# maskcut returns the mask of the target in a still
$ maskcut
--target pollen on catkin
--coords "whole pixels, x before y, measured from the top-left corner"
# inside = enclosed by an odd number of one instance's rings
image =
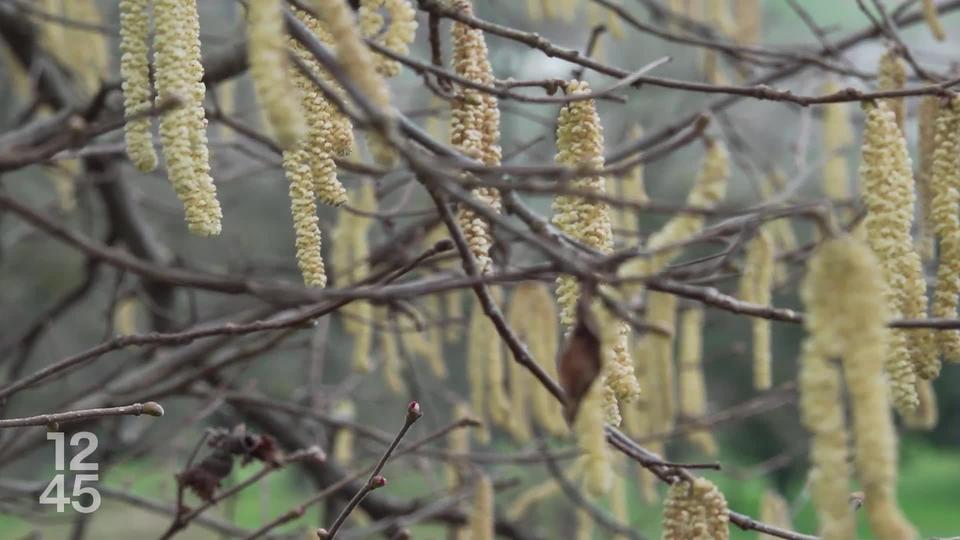
[[[499,107],[495,97],[472,88],[458,87],[452,103],[450,136],[452,145],[466,155],[489,166],[499,165],[501,157],[499,122],[500,118]],[[453,68],[458,75],[474,82],[489,85],[493,83],[493,76],[483,32],[455,20],[452,27]],[[481,274],[491,273],[494,265],[489,253],[493,243],[492,224],[468,207],[464,207],[459,210],[458,220]],[[499,192],[493,188],[481,187],[473,190],[472,195],[480,202],[499,213],[501,204]],[[469,0],[456,0],[452,6],[468,15],[473,15],[472,6]]]
[[[866,115],[860,172],[864,201],[868,211],[865,221],[868,243],[880,262],[885,282],[884,296],[888,305],[888,312],[893,317],[924,318],[927,312],[926,284],[920,259],[914,248],[911,235],[914,201],[912,167],[902,132],[896,125],[894,115],[883,101],[872,105],[865,105]],[[916,406],[915,371],[922,373],[928,378],[939,372],[939,359],[933,346],[932,333],[927,329],[911,330],[893,329],[890,334],[891,344],[886,364],[895,406],[902,411]]]
[[[321,234],[316,208],[313,178],[308,164],[309,160],[306,149],[299,149],[294,151],[284,153],[283,163],[290,185],[289,190],[295,235],[296,253],[299,268],[305,284],[311,287],[325,287],[327,278],[321,251]]]
[[[703,344],[702,339],[704,320],[704,310],[698,307],[684,310],[680,312],[679,371],[679,405],[680,413],[689,419],[694,420],[702,418],[707,412],[706,388],[702,363]],[[688,432],[688,440],[699,448],[706,455],[716,455],[717,446],[711,433],[705,429],[696,429]]]
[[[494,540],[494,488],[492,480],[486,475],[481,473],[476,480],[474,488],[472,503],[472,510],[469,515],[468,522],[471,540]]]
[[[361,0],[358,15],[359,22],[363,36],[369,39],[373,39],[379,44],[400,55],[406,55],[409,51],[409,46],[414,40],[417,27],[416,12],[408,0]],[[377,69],[384,77],[394,77],[400,73],[400,63],[378,54],[375,57],[377,64]],[[383,8],[389,16],[390,24],[384,28],[384,17],[378,12]]]
[[[120,68],[124,101],[124,114],[128,119],[124,127],[127,153],[136,168],[145,173],[157,168],[158,158],[153,146],[150,116],[131,119],[134,115],[143,115],[152,107],[151,94],[149,56],[149,0],[122,0],[119,4],[120,18]]]
[[[845,102],[826,104],[823,109],[822,132],[822,150],[824,162],[822,175],[824,192],[828,198],[835,200],[845,200],[850,198],[851,194],[849,171],[846,154],[847,148],[854,143],[854,135],[850,119],[849,109],[850,105]],[[840,90],[840,86],[832,79],[825,83],[823,90],[825,94],[832,94]]]
[[[765,306],[770,305],[774,274],[775,254],[772,236],[766,229],[761,229],[749,244],[740,282],[740,297],[745,301]],[[771,333],[770,320],[762,317],[751,317],[753,343],[753,387],[758,390],[766,390],[772,386]]]
[[[954,98],[942,107],[936,121],[935,148],[932,163],[930,188],[932,195],[930,216],[939,242],[939,258],[937,270],[937,284],[932,303],[931,316],[942,318],[957,318],[958,295],[960,291],[960,217],[957,212],[960,201],[960,135],[960,98]],[[939,330],[935,335],[940,350],[946,360],[955,362],[960,361],[960,332],[953,330]]]
[[[175,97],[182,105],[161,115],[159,125],[160,139],[168,175],[174,190],[184,207],[188,226],[191,232],[203,235],[215,235],[220,233],[222,213],[216,194],[216,188],[209,174],[209,157],[206,145],[205,122],[203,106],[204,87],[199,45],[199,22],[196,5],[193,0],[157,0],[153,3],[155,27],[155,85],[158,103]]]
[[[327,43],[334,48],[338,61],[355,85],[388,120],[392,122],[393,114],[388,86],[382,75],[378,72],[375,58],[363,39],[362,33],[351,8],[345,0],[312,0],[314,11],[319,15],[330,38]],[[377,163],[390,166],[394,158],[394,153],[381,133],[371,132],[367,143]]]
[[[895,47],[890,47],[879,59],[877,71],[877,83],[879,91],[892,91],[904,89],[906,83],[907,71],[906,65],[899,52]],[[886,98],[882,100],[887,103],[890,109],[895,113],[897,125],[902,131],[906,113],[906,103],[904,98]]]
[[[556,307],[550,291],[543,283],[527,282],[516,287],[506,315],[508,323],[525,343],[532,357],[552,379],[556,380],[558,376],[555,359],[557,355],[559,337]],[[530,403],[532,416],[536,423],[550,434],[557,436],[563,436],[569,431],[563,418],[560,405],[546,389],[526,370],[521,370],[517,379],[511,378],[511,388],[515,383],[530,387]]]
[[[285,150],[292,150],[307,131],[299,105],[299,96],[291,98],[296,90],[291,86],[288,77],[289,69],[283,17],[284,9],[283,3],[277,0],[251,0],[248,4],[247,14],[248,56],[251,76],[257,99],[261,106],[281,148]]]
[[[597,170],[604,166],[602,128],[593,99],[569,102],[560,111],[557,126],[557,148],[556,163],[570,167],[589,167]],[[614,244],[611,219],[608,205],[604,202],[571,195],[557,195],[553,202],[553,222],[561,232],[602,253],[611,253]],[[628,352],[629,327],[625,321],[617,320],[610,323],[617,326],[617,338],[612,342],[613,352],[610,363],[604,365],[606,376],[604,382],[622,404],[633,400],[640,393]],[[574,324],[577,301],[580,295],[579,286],[573,276],[563,275],[558,278],[557,295],[562,323],[568,328]],[[578,190],[600,194],[606,194],[605,180],[600,175],[574,179],[571,186]],[[589,87],[586,82],[573,80],[567,84],[567,95],[589,93]]]
[[[726,540],[729,536],[729,514],[726,499],[713,483],[701,477],[691,481],[678,481],[671,486],[664,504],[661,536],[662,540],[684,540],[706,538],[713,540]]]
[[[916,193],[918,201],[917,210],[917,222],[915,242],[918,252],[924,262],[932,260],[935,252],[935,238],[934,228],[931,217],[932,193],[931,183],[933,158],[935,149],[936,123],[940,108],[940,96],[923,96],[920,101],[917,114],[917,128],[918,170],[915,179]]]
[[[915,430],[929,431],[936,427],[938,420],[938,409],[936,395],[932,382],[928,380],[921,379],[917,381],[917,390],[919,401],[918,407],[903,417],[904,423],[908,428]]]
[[[925,21],[933,37],[938,41],[944,41],[946,38],[946,33],[939,17],[939,14],[934,0],[922,0],[922,10]]]
[[[888,307],[883,295],[885,286],[879,262],[868,246],[848,236],[826,240],[810,260],[800,294],[807,311],[805,326],[808,333],[803,349],[800,380],[802,420],[813,436],[811,459],[814,469],[811,475],[812,496],[820,517],[821,535],[827,540],[854,537],[852,510],[847,502],[850,474],[847,457],[847,438],[841,397],[840,376],[834,364],[839,359],[849,391],[852,412],[857,476],[866,495],[868,515],[873,533],[880,539],[914,538],[915,534],[898,509],[894,494],[896,471],[896,441],[881,365],[875,360],[886,357]]]

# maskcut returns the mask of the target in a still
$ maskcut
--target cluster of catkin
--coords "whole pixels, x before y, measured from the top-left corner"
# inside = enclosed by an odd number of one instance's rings
[[[497,100],[493,95],[467,87],[458,87],[452,103],[450,136],[452,145],[465,155],[489,166],[499,165],[501,158],[500,135],[500,114]],[[456,20],[452,26],[453,68],[458,75],[473,82],[492,86],[494,79],[483,32]],[[493,242],[491,223],[469,208],[461,208],[458,220],[477,264],[479,273],[486,274],[493,271],[493,261],[489,255]],[[481,187],[473,190],[472,195],[481,203],[487,205],[494,211],[499,212],[501,204],[499,192],[493,188]],[[471,16],[473,9],[469,0],[455,0],[453,7]]]
[[[879,260],[884,278],[884,296],[889,314],[893,317],[924,318],[927,313],[926,285],[919,255],[915,249],[911,234],[915,199],[912,166],[902,131],[897,123],[895,114],[884,101],[864,105],[866,115],[860,172],[863,196],[868,212],[865,222],[868,243]],[[939,360],[930,330],[907,330],[893,329],[891,333],[886,368],[890,381],[894,405],[901,411],[912,409],[917,405],[916,386],[916,373],[926,378],[935,377],[939,370]]]
[[[603,154],[604,144],[602,129],[593,99],[569,102],[561,109],[557,124],[557,149],[556,162],[562,165],[598,170],[604,166]],[[588,247],[602,253],[611,253],[614,245],[611,217],[608,205],[604,202],[573,195],[557,195],[553,203],[553,222],[559,230]],[[624,320],[610,321],[616,331],[605,350],[603,382],[608,420],[616,425],[621,421],[617,403],[624,404],[634,400],[639,393],[639,385],[635,376],[629,352],[629,326]],[[561,323],[568,329],[575,325],[577,306],[580,295],[580,286],[572,276],[565,275],[558,278],[557,294]],[[574,180],[570,183],[576,190],[602,195],[606,193],[606,180],[600,176],[586,176]],[[573,96],[590,92],[588,84],[582,81],[570,81],[566,88],[567,94]]]
[[[174,190],[184,206],[188,227],[192,232],[203,235],[220,234],[222,214],[210,170],[204,103],[206,88],[202,81],[203,71],[200,54],[199,19],[195,0],[157,0],[152,2],[154,26],[154,88],[157,105],[169,108],[160,116],[159,132],[163,155],[169,177]],[[148,171],[156,167],[157,158],[153,148],[148,114],[151,108],[149,25],[150,2],[143,0],[124,0],[120,2],[121,66],[125,111],[130,120],[124,129],[130,159],[139,170]]]
[[[713,483],[701,477],[690,481],[678,481],[669,488],[663,509],[662,540],[723,540],[729,538],[729,513],[726,499]]]
[[[916,534],[898,508],[895,497],[897,444],[880,359],[887,357],[889,338],[886,287],[881,263],[867,245],[849,236],[826,239],[810,259],[800,295],[806,307],[805,329],[809,333],[803,345],[800,370],[801,410],[803,423],[812,434],[810,456],[813,467],[810,475],[811,495],[820,520],[820,533],[824,540],[855,539],[855,520],[848,499],[851,475],[848,451],[848,435],[841,381],[846,381],[853,424],[852,436],[857,479],[865,494],[867,515],[875,537],[881,540],[916,538]]]

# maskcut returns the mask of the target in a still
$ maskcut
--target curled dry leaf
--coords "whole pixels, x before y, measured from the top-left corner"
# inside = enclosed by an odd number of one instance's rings
[[[602,366],[601,338],[596,321],[588,308],[591,296],[585,292],[577,305],[577,319],[575,325],[569,331],[557,362],[559,382],[565,393],[564,416],[568,423],[573,424],[581,403],[600,373]]]

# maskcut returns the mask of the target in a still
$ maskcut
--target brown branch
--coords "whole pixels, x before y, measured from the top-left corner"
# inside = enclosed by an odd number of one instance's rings
[[[148,402],[146,403],[137,403],[126,406],[101,408],[52,413],[20,418],[0,419],[0,428],[36,426],[46,426],[56,428],[60,425],[66,423],[115,416],[139,416],[144,414],[157,417],[164,415],[164,409],[156,402]]]

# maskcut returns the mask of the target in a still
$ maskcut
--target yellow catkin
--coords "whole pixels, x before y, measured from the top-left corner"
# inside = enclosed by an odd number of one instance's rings
[[[512,500],[506,512],[506,517],[513,521],[521,519],[528,511],[531,507],[560,493],[560,486],[555,480],[551,479],[534,486],[523,492]]]
[[[944,41],[946,38],[946,34],[938,13],[936,4],[934,0],[922,0],[922,10],[925,21],[933,37],[938,41]]]
[[[575,518],[576,528],[574,536],[574,540],[592,540],[594,528],[594,520],[590,513],[581,506],[578,506],[575,511]]]
[[[147,0],[123,0],[119,3],[120,19],[120,66],[124,104],[124,112],[127,117],[145,114],[151,107],[151,96],[149,54],[149,4]],[[153,146],[150,116],[143,117],[127,121],[124,127],[127,152],[134,165],[143,172],[149,172],[157,167],[158,158]]]
[[[409,46],[414,40],[417,27],[416,12],[408,0],[361,0],[358,12],[358,18],[362,34],[369,39],[374,39],[377,43],[398,54],[405,55],[409,52]],[[377,69],[384,77],[394,77],[400,73],[400,63],[380,55],[376,55]],[[379,13],[379,9],[384,9],[389,17],[391,23],[384,29],[384,17]]]
[[[309,169],[316,198],[322,203],[337,207],[348,201],[346,191],[338,179],[334,157],[348,154],[353,144],[352,130],[348,119],[319,92],[311,80],[298,69],[291,65],[289,73],[301,96],[301,107],[307,126],[307,133],[294,149],[285,153],[285,158]],[[290,37],[287,43],[314,75],[330,82],[329,76],[321,70],[318,62],[305,48]],[[295,14],[316,37],[327,44],[333,39],[319,21],[303,12],[294,10]]]
[[[911,235],[914,201],[912,166],[901,130],[897,128],[893,114],[883,101],[874,105],[865,105],[866,114],[860,171],[861,183],[868,212],[865,221],[868,243],[881,263],[885,284],[885,297],[891,317],[925,318],[927,311],[926,285],[920,259],[914,248]],[[891,343],[886,368],[891,384],[894,404],[901,412],[916,406],[915,370],[929,378],[939,373],[939,362],[933,344],[931,331],[925,330],[907,330],[894,329],[890,334]]]
[[[788,530],[793,529],[790,509],[789,504],[779,493],[771,489],[766,489],[761,497],[760,508],[758,515],[760,521],[775,526]],[[760,533],[757,540],[775,540],[777,537]]]
[[[334,440],[333,450],[332,454],[335,461],[339,466],[348,466],[353,462],[354,454],[354,430],[348,427],[344,427],[337,430]],[[356,411],[354,403],[350,400],[338,402],[334,407],[331,413],[333,418],[342,422],[353,422],[356,418]]]
[[[610,494],[610,507],[613,517],[620,523],[630,527],[630,509],[628,499],[629,482],[628,477],[624,474],[617,474],[614,479],[612,488]],[[614,534],[613,540],[627,540],[628,536],[621,534]],[[621,465],[625,464],[625,458],[622,455],[618,461]]]
[[[321,234],[316,213],[316,207],[313,178],[308,163],[309,159],[307,150],[300,149],[284,154],[283,158],[286,175],[290,183],[289,191],[296,242],[296,255],[299,268],[305,284],[312,287],[325,287],[327,279],[321,251]]]
[[[406,394],[407,389],[403,377],[403,364],[397,342],[397,336],[392,326],[389,307],[378,307],[374,312],[376,323],[380,326],[379,337],[379,349],[381,361],[381,368],[386,386],[394,395],[401,396]]]
[[[248,5],[247,14],[248,54],[251,76],[258,101],[263,109],[280,146],[286,150],[293,149],[306,130],[301,112],[298,105],[299,99],[290,97],[295,93],[287,78],[289,70],[283,16],[284,8],[282,3],[276,0],[251,0]]]
[[[558,121],[556,162],[564,166],[600,168],[604,166],[602,129],[593,99],[570,102],[560,110]],[[553,203],[553,222],[559,230],[587,246],[604,253],[611,253],[614,242],[610,213],[607,203],[576,196],[557,195]],[[622,405],[635,399],[640,391],[628,353],[629,327],[625,321],[618,320],[611,323],[617,326],[617,336],[612,343],[610,362],[604,365],[605,376],[604,383]],[[576,306],[579,295],[579,286],[573,277],[565,275],[558,278],[557,294],[561,321],[568,329],[574,324]],[[607,193],[604,177],[594,176],[572,180],[572,186],[579,190],[601,194]],[[568,95],[589,93],[589,86],[583,81],[570,81],[567,86]]]
[[[470,317],[469,329],[467,337],[467,368],[472,407],[476,414],[487,413],[492,422],[498,425],[506,426],[510,415],[509,404],[503,385],[503,355],[500,341],[492,324],[479,302],[474,302]],[[480,441],[485,442],[488,437],[485,429],[475,430]]]
[[[579,447],[582,453],[584,484],[586,491],[593,496],[601,496],[607,493],[612,485],[613,473],[610,452],[606,442],[604,427],[605,414],[603,406],[603,387],[600,381],[595,381],[581,402],[579,411],[574,422],[573,429]]]
[[[451,116],[451,143],[461,152],[490,166],[499,165],[501,157],[499,120],[500,115],[496,97],[470,88],[462,87],[457,89],[452,105]],[[453,67],[457,74],[474,82],[489,85],[493,84],[493,76],[483,32],[456,21],[452,25]],[[489,253],[493,243],[492,226],[488,221],[468,208],[460,208],[458,220],[482,275],[493,271],[493,263]],[[492,188],[476,188],[471,192],[475,198],[495,211],[499,212],[501,204],[499,192]],[[472,16],[472,6],[469,0],[455,0],[453,7]]]
[[[913,411],[903,417],[905,425],[909,428],[915,430],[929,431],[936,427],[938,420],[938,409],[935,391],[931,381],[922,379],[917,381],[917,390],[919,401],[918,407]]]
[[[849,171],[846,154],[848,147],[854,143],[854,135],[850,120],[849,109],[850,105],[846,103],[832,103],[824,106],[823,110],[822,131],[822,147],[824,163],[823,172],[823,182],[824,192],[830,199],[839,200],[849,199],[851,195]],[[830,94],[839,91],[840,87],[835,81],[830,80],[824,84],[823,93]]]
[[[470,540],[494,540],[494,489],[492,480],[484,474],[480,474],[476,480],[473,493],[472,510],[469,515],[468,522],[470,533]]]
[[[682,311],[680,315],[679,370],[679,407],[681,415],[694,420],[702,418],[707,412],[706,388],[702,363],[703,346],[702,339],[704,320],[704,311],[698,307]],[[711,456],[716,454],[717,447],[711,433],[705,429],[695,429],[688,434],[689,441],[699,447],[703,453]]]
[[[517,444],[524,444],[529,442],[531,438],[531,428],[530,424],[531,410],[530,404],[532,391],[536,386],[540,386],[538,382],[529,379],[529,371],[518,362],[513,361],[509,363],[509,391],[510,413],[507,419],[507,430]]]
[[[681,247],[667,247],[696,235],[703,228],[705,217],[700,214],[686,214],[682,213],[669,219],[661,229],[652,234],[647,243],[647,249],[656,252],[647,259],[638,258],[623,266],[632,273],[651,274],[659,272],[683,251]],[[706,153],[697,179],[686,200],[687,206],[713,208],[725,198],[729,174],[729,155],[725,147],[721,142],[711,139],[706,142]]]
[[[54,31],[58,36],[60,48],[49,49],[63,65],[68,67],[81,88],[88,93],[93,93],[98,89],[107,72],[109,64],[109,53],[106,34],[102,31],[78,25],[66,25],[58,21],[47,21],[44,25],[49,27],[56,26],[61,27]],[[87,25],[103,26],[103,18],[95,0],[63,0],[49,3],[52,14]]]
[[[937,271],[937,284],[932,303],[931,312],[932,317],[957,318],[958,293],[960,295],[960,218],[957,213],[960,200],[960,127],[960,98],[954,98],[941,109],[936,121],[935,147],[932,163],[930,188],[932,193],[930,217],[939,241],[939,259]],[[941,352],[947,361],[960,361],[960,332],[953,330],[942,330],[935,333]]]
[[[650,413],[654,421],[653,428],[654,432],[663,432],[672,429],[677,409],[676,403],[674,357],[674,337],[676,330],[676,322],[677,300],[675,296],[666,293],[650,291],[647,296],[647,307],[646,322],[656,325],[667,333],[651,332],[645,337],[650,343],[648,364],[650,371],[650,386],[656,386],[659,399],[650,404]]]
[[[363,41],[361,32],[353,12],[346,0],[313,0],[312,5],[321,18],[330,36],[329,44],[333,46],[338,60],[352,81],[365,96],[388,117],[392,117],[391,101],[387,85],[383,77],[377,70],[373,54]],[[389,163],[392,159],[384,153],[375,153],[375,158],[382,163]],[[388,151],[385,147],[381,151]]]
[[[372,224],[372,218],[348,212],[341,212],[339,218],[339,222],[333,233],[334,252],[333,259],[338,271],[338,284],[345,285],[365,277],[368,270],[367,260],[369,255],[369,230]],[[371,323],[374,315],[372,303],[364,301],[351,303],[349,311],[350,316],[344,318],[344,327],[347,333],[353,337],[353,366],[356,371],[364,373],[371,369],[370,352],[373,342],[373,328]],[[376,211],[376,199],[373,183],[365,182],[358,188],[351,198],[356,201],[357,209],[365,214]]]
[[[416,332],[410,331],[404,332],[401,336],[402,341],[407,353],[415,356],[425,361],[432,374],[441,380],[447,376],[447,371],[440,342],[432,337],[436,330],[431,329],[424,332]]]
[[[660,400],[660,387],[652,380],[651,364],[653,360],[651,352],[652,345],[649,337],[645,337],[634,341],[632,349],[636,373],[639,383],[644,390],[637,401],[623,408],[623,418],[625,427],[629,434],[637,438],[644,438],[654,433],[656,420],[653,407]],[[644,502],[653,503],[657,498],[656,486],[659,480],[643,467],[639,467],[640,485],[640,492]],[[647,442],[646,446],[650,451],[659,454],[663,454],[663,439]]]
[[[188,227],[192,232],[203,235],[219,234],[222,214],[213,182],[209,175],[209,157],[206,153],[202,91],[202,66],[199,60],[199,25],[195,3],[188,0],[158,0],[153,4],[156,33],[155,38],[155,81],[158,103],[174,97],[182,102],[181,106],[161,115],[159,126],[161,144],[168,174],[174,190],[184,206]]]
[[[734,10],[736,18],[736,37],[739,43],[746,45],[755,45],[760,43],[762,35],[763,12],[760,0],[734,0]]]
[[[906,64],[897,50],[892,46],[880,58],[877,70],[877,83],[879,91],[890,91],[901,90],[905,87],[907,74]],[[906,103],[904,98],[887,98],[883,100],[895,114],[898,127],[902,130],[906,113]]]
[[[466,454],[470,453],[470,430],[461,428],[450,431],[447,437],[447,451],[455,457],[446,467],[446,485],[451,489],[461,486],[466,469],[469,464],[469,458]],[[454,420],[472,417],[470,407],[464,403],[460,402],[453,407]]]
[[[801,295],[807,310],[805,325],[808,333],[801,364],[801,409],[804,425],[814,434],[810,458],[815,467],[811,477],[812,496],[820,517],[822,537],[826,540],[854,537],[852,511],[847,501],[850,475],[847,460],[846,434],[840,390],[840,377],[833,363],[839,359],[848,389],[852,413],[857,477],[868,501],[866,508],[872,531],[880,539],[911,539],[917,536],[898,509],[895,498],[896,470],[896,439],[882,374],[883,366],[876,360],[886,356],[888,311],[883,293],[885,286],[879,262],[867,246],[847,235],[824,242],[809,262],[807,275],[801,288]]]
[[[932,192],[931,187],[932,166],[935,147],[936,122],[940,107],[939,102],[940,96],[923,96],[920,102],[917,113],[918,169],[915,179],[916,191],[918,199],[916,241],[917,249],[924,262],[933,260],[935,248],[934,229],[931,219]]]
[[[138,330],[137,318],[138,319],[139,302],[135,296],[128,296],[119,300],[114,309],[113,324],[115,333],[122,336],[136,334]]]
[[[702,477],[694,480],[677,482],[670,487],[663,511],[662,524],[662,540],[689,540],[697,539],[726,540],[729,536],[729,512],[725,498],[712,482]]]
[[[530,282],[519,285],[516,289],[507,312],[507,322],[525,343],[531,355],[551,378],[556,380],[558,376],[555,359],[557,355],[559,337],[556,307],[548,287],[544,284]],[[525,369],[517,370],[518,378],[513,378],[515,368],[511,367],[511,389],[516,385],[528,387],[531,413],[537,424],[551,434],[558,436],[564,436],[568,430],[561,411],[561,406],[547,390]],[[514,414],[525,414],[514,407]],[[512,362],[511,366],[515,365],[520,366],[518,362]]]
[[[774,273],[775,254],[772,235],[762,228],[748,245],[746,258],[740,283],[740,296],[745,301],[766,306],[770,305]],[[770,388],[772,384],[771,329],[770,320],[754,316],[751,321],[753,340],[753,382],[755,390],[763,390]]]
[[[638,164],[621,178],[607,178],[607,191],[621,200],[636,204],[644,204],[649,203],[649,198],[646,192],[644,182],[644,168],[642,164]],[[639,215],[635,209],[628,207],[619,207],[612,211],[613,226],[617,230],[636,235],[639,231]],[[642,135],[642,130],[638,125],[630,129],[629,140],[638,140]]]

